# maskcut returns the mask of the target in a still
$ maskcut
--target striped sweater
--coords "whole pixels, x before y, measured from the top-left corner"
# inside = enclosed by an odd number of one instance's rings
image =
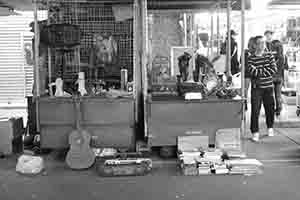
[[[259,56],[252,54],[248,59],[248,63],[247,70],[251,77],[252,82],[251,80],[252,86],[254,88],[269,88],[273,87],[273,77],[272,77],[277,71],[277,69],[274,56],[270,53],[265,53],[261,56]]]

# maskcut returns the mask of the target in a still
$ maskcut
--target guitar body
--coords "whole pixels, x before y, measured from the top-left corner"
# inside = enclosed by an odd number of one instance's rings
[[[69,136],[70,149],[68,153],[67,152],[66,162],[70,168],[75,169],[86,169],[92,166],[95,160],[95,154],[90,147],[90,145],[91,137],[87,131],[83,130],[74,130]]]
[[[76,116],[77,114],[76,127],[78,127],[69,134],[69,139],[70,149],[68,153],[67,152],[66,161],[67,165],[72,169],[86,169],[92,166],[95,160],[96,155],[90,147],[91,135],[85,130],[81,128],[80,123],[80,118],[81,114],[80,109],[80,105],[77,101],[76,104]]]

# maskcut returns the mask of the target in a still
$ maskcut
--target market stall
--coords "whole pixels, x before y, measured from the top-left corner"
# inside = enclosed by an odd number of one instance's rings
[[[195,53],[199,48],[196,32],[194,18],[194,13],[204,11],[218,12],[222,11],[226,11],[227,15],[227,38],[231,38],[230,14],[232,9],[241,10],[241,55],[243,55],[244,43],[244,12],[246,7],[249,8],[249,1],[205,1],[194,2],[190,4],[180,3],[180,1],[152,1],[148,7],[148,13],[150,17],[149,24],[149,65],[146,72],[148,80],[143,82],[148,85],[144,91],[145,99],[145,128],[146,136],[150,145],[164,147],[176,145],[178,136],[191,135],[205,135],[209,136],[209,146],[214,147],[217,129],[226,129],[241,128],[242,135],[244,131],[243,121],[244,119],[244,58],[242,58],[241,69],[241,88],[236,88],[232,87],[231,62],[231,55],[227,52],[231,52],[231,39],[227,40],[226,51],[226,60],[221,67],[224,70],[217,69],[217,64],[208,56],[212,56],[214,41],[207,45],[208,52],[212,55],[206,55]],[[218,48],[216,58],[220,58],[219,51],[220,45],[218,41],[216,45]],[[172,24],[177,24],[182,27],[181,31],[175,31],[179,29]],[[212,38],[214,31],[212,27],[210,38]],[[219,34],[219,28],[217,28],[217,34]],[[183,36],[179,34],[183,32]]]
[[[77,114],[76,103],[80,103],[80,124],[91,136],[92,145],[96,147],[107,147],[134,148],[137,119],[136,99],[136,90],[133,84],[135,78],[134,71],[135,66],[134,59],[135,18],[134,1],[83,1],[75,0],[51,1],[35,1],[35,20],[33,29],[35,33],[35,70],[34,100],[36,107],[37,131],[41,136],[41,148],[67,148],[69,135],[77,125]],[[46,20],[39,21],[38,10],[47,10]]]

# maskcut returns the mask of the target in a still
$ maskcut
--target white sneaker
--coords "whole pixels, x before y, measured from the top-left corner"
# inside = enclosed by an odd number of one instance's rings
[[[268,131],[268,135],[269,137],[273,137],[274,136],[274,132],[273,128],[269,128]]]
[[[257,132],[255,133],[253,133],[252,140],[255,142],[259,142],[259,133]]]

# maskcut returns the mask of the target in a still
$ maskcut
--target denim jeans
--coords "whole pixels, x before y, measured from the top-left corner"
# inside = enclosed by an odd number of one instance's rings
[[[251,116],[250,129],[252,133],[255,133],[259,131],[259,117],[261,108],[261,104],[263,104],[265,111],[266,119],[266,123],[268,128],[273,128],[274,120],[274,103],[275,105],[274,99],[274,95],[273,88],[264,88],[266,89],[258,88],[251,88]]]

